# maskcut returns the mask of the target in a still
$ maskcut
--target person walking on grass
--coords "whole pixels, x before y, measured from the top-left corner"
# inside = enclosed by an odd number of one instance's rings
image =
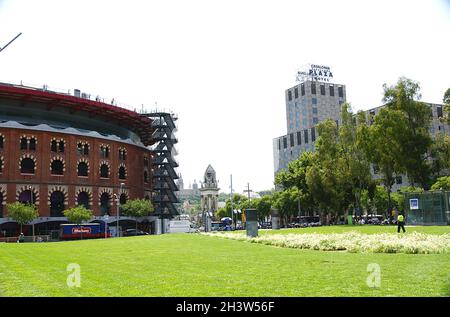
[[[397,227],[397,232],[400,233],[400,228],[402,229],[404,233],[406,232],[404,227],[405,223],[404,217],[403,213],[400,213],[397,218],[397,223],[398,229]]]

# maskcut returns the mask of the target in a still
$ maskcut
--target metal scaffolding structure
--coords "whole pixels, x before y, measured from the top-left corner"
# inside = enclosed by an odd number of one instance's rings
[[[154,129],[152,136],[154,143],[151,148],[153,155],[152,159],[153,173],[152,177],[153,185],[153,192],[152,199],[155,209],[155,215],[164,218],[170,218],[179,214],[175,204],[180,203],[174,193],[179,190],[175,182],[179,177],[175,170],[179,165],[175,158],[177,152],[174,145],[179,141],[175,137],[176,126],[175,121],[178,119],[176,115],[166,112],[152,112],[141,114],[141,115],[152,119],[152,126]]]

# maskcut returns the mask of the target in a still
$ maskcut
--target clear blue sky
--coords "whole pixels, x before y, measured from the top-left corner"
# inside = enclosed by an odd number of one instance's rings
[[[171,109],[179,115],[178,144],[180,167],[186,185],[201,178],[209,163],[216,169],[222,191],[229,192],[229,176],[232,172],[236,192],[242,192],[248,181],[253,190],[270,189],[273,183],[273,164],[272,139],[286,133],[284,91],[295,84],[295,72],[302,64],[311,63],[332,66],[336,82],[347,85],[347,98],[356,111],[381,105],[382,83],[394,84],[401,75],[421,82],[423,100],[439,103],[450,84],[450,3],[442,0],[418,1],[279,1],[251,0],[206,1],[129,1],[49,1],[0,0],[0,47],[21,31],[23,35],[0,54],[0,81],[16,81],[65,89],[79,88],[84,91],[115,99],[136,107],[154,108],[155,102],[162,108]]]

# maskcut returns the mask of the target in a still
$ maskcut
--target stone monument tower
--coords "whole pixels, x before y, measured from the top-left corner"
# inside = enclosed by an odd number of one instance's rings
[[[216,173],[212,166],[208,165],[204,175],[204,179],[201,183],[200,193],[201,199],[201,210],[204,215],[208,218],[216,212],[218,208],[218,197],[219,193],[218,182],[216,178]]]

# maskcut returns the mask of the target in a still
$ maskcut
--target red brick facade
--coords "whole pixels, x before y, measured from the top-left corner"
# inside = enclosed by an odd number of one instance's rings
[[[40,217],[50,217],[50,194],[56,190],[63,192],[65,197],[65,209],[76,205],[78,192],[83,191],[89,192],[91,208],[95,216],[100,216],[100,197],[103,192],[118,194],[120,190],[120,183],[125,183],[121,191],[130,199],[142,198],[151,196],[151,156],[150,151],[142,147],[110,140],[70,134],[38,131],[30,129],[0,128],[0,137],[3,137],[3,147],[0,146],[0,169],[0,192],[5,203],[16,202],[22,189],[31,187],[36,196],[36,203]],[[35,161],[35,174],[21,174],[20,160],[27,156]],[[21,150],[21,137],[34,137],[37,142],[35,150]],[[62,160],[64,167],[63,175],[51,175],[51,164],[54,159]],[[51,146],[52,140],[64,141],[64,153],[53,152]],[[78,164],[81,160],[88,164],[88,176],[78,176]],[[109,165],[109,178],[100,178],[100,168],[101,164]],[[89,155],[83,155],[78,152],[78,145],[81,142],[89,145]],[[100,149],[101,145],[109,147],[109,154],[107,158],[101,156]],[[119,179],[119,169],[122,165],[125,169],[125,179]],[[118,151],[125,149],[125,160],[120,159]],[[148,182],[144,184],[144,169],[148,174]],[[144,167],[144,156],[148,156],[148,166]],[[4,207],[3,216],[7,216],[7,212]],[[115,206],[115,202],[111,202],[111,206]]]

